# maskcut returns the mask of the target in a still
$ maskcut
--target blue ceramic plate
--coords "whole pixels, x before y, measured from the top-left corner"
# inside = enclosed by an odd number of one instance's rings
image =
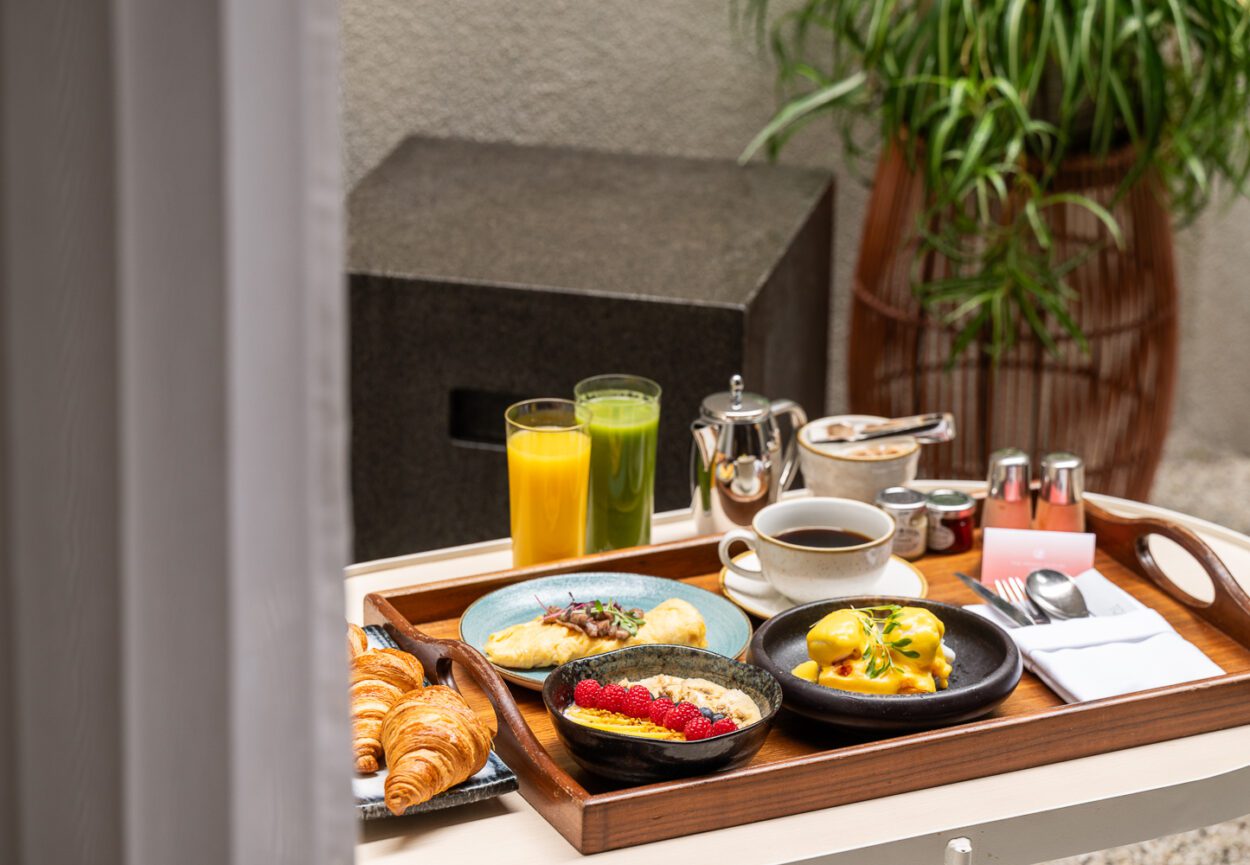
[[[424,803],[412,806],[404,816],[465,805],[500,796],[519,788],[516,774],[491,750],[487,763],[478,773]],[[353,777],[352,783],[358,814],[364,820],[393,817],[384,802],[384,784],[388,769],[384,767],[374,775]],[[373,625],[364,627],[371,648],[400,648],[381,627]]]
[[[732,658],[741,658],[749,645],[752,629],[749,619],[738,607],[719,595],[679,581],[627,573],[590,572],[544,577],[504,587],[481,598],[467,609],[460,620],[460,639],[483,653],[489,635],[509,626],[533,619],[541,612],[540,604],[562,605],[568,603],[570,592],[577,601],[614,599],[623,606],[650,609],[671,597],[686,600],[698,610],[707,625],[707,650]],[[552,668],[512,669],[495,665],[505,679],[527,688],[539,691]]]

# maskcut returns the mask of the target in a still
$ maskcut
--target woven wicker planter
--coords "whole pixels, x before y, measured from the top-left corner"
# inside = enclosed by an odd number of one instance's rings
[[[852,411],[892,417],[942,409],[955,412],[960,437],[951,444],[925,448],[921,472],[929,477],[983,478],[989,451],[1014,445],[1036,455],[1067,448],[1085,457],[1089,489],[1139,499],[1148,496],[1168,428],[1177,360],[1177,301],[1169,214],[1154,184],[1142,181],[1114,207],[1112,197],[1133,159],[1126,150],[1104,160],[1070,159],[1056,180],[1057,190],[1078,191],[1111,208],[1124,233],[1123,249],[1108,242],[1068,277],[1081,298],[1072,311],[1090,343],[1086,354],[1072,340],[1056,336],[1060,349],[1057,358],[1027,334],[993,369],[981,351],[966,351],[949,371],[945,367],[956,330],[925,312],[912,293],[911,276],[917,249],[913,229],[923,198],[922,178],[910,172],[901,152],[891,148],[879,163],[863,236],[855,282],[848,370]],[[1049,209],[1049,223],[1062,261],[1090,242],[1106,239],[1105,227],[1084,209],[1068,206]],[[934,279],[949,275],[946,261],[936,254],[922,266]]]

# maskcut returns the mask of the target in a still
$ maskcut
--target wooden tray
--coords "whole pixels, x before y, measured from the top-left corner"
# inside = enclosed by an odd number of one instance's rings
[[[994,715],[970,724],[873,740],[824,729],[783,712],[761,751],[748,766],[716,775],[627,788],[581,771],[556,738],[538,693],[509,688],[480,653],[455,639],[459,614],[474,600],[504,585],[550,574],[595,570],[634,572],[681,580],[718,592],[717,538],[704,538],[597,555],[540,566],[445,581],[369,595],[365,602],[365,622],[384,625],[393,638],[445,681],[456,672],[465,697],[498,731],[495,748],[519,776],[522,796],[580,851],[587,854],[941,785],[1250,723],[1250,599],[1210,548],[1188,529],[1154,519],[1123,519],[1090,506],[1089,523],[1098,538],[1097,567],[1105,576],[1163,615],[1184,636],[1228,672],[1222,677],[1068,706],[1027,671],[1016,691]],[[1215,588],[1214,601],[1204,605],[1170,582],[1150,559],[1145,539],[1154,532],[1178,543],[1202,563]],[[929,581],[931,598],[961,605],[978,599],[952,576],[955,570],[977,571],[980,550],[963,555],[929,557],[917,563]]]

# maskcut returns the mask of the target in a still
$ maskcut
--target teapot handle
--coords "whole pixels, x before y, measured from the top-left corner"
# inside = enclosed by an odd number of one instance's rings
[[[807,417],[803,408],[792,400],[783,399],[772,402],[771,411],[773,417],[785,416],[789,418],[791,427],[788,440],[783,451],[783,466],[778,488],[783,492],[789,488],[793,481],[796,473],[798,462],[797,443],[799,429],[807,424]]]
[[[693,509],[697,519],[699,514],[711,514],[711,474],[715,457],[716,446],[715,431],[710,423],[702,419],[697,419],[691,425],[692,432],[690,482]]]

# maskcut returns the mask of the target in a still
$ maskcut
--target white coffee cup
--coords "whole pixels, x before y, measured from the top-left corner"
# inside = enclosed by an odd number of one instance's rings
[[[864,423],[887,420],[881,417],[862,415],[842,415],[818,419],[805,425],[798,434],[800,462],[806,487],[818,496],[837,496],[872,503],[881,490],[893,486],[906,486],[916,478],[921,447],[913,437],[902,436],[850,444],[813,444],[813,438],[818,438],[829,425],[840,423]]]
[[[876,591],[891,555],[895,524],[893,518],[875,506],[843,498],[812,497],[787,500],[769,505],[756,514],[750,528],[735,528],[726,533],[719,544],[719,558],[730,571],[746,579],[767,584],[794,601],[805,602],[852,595],[872,594]],[[864,536],[868,540],[855,546],[832,547],[804,546],[787,541],[780,536],[798,529],[835,529]],[[749,569],[734,561],[728,549],[740,540],[757,554],[762,569]]]

